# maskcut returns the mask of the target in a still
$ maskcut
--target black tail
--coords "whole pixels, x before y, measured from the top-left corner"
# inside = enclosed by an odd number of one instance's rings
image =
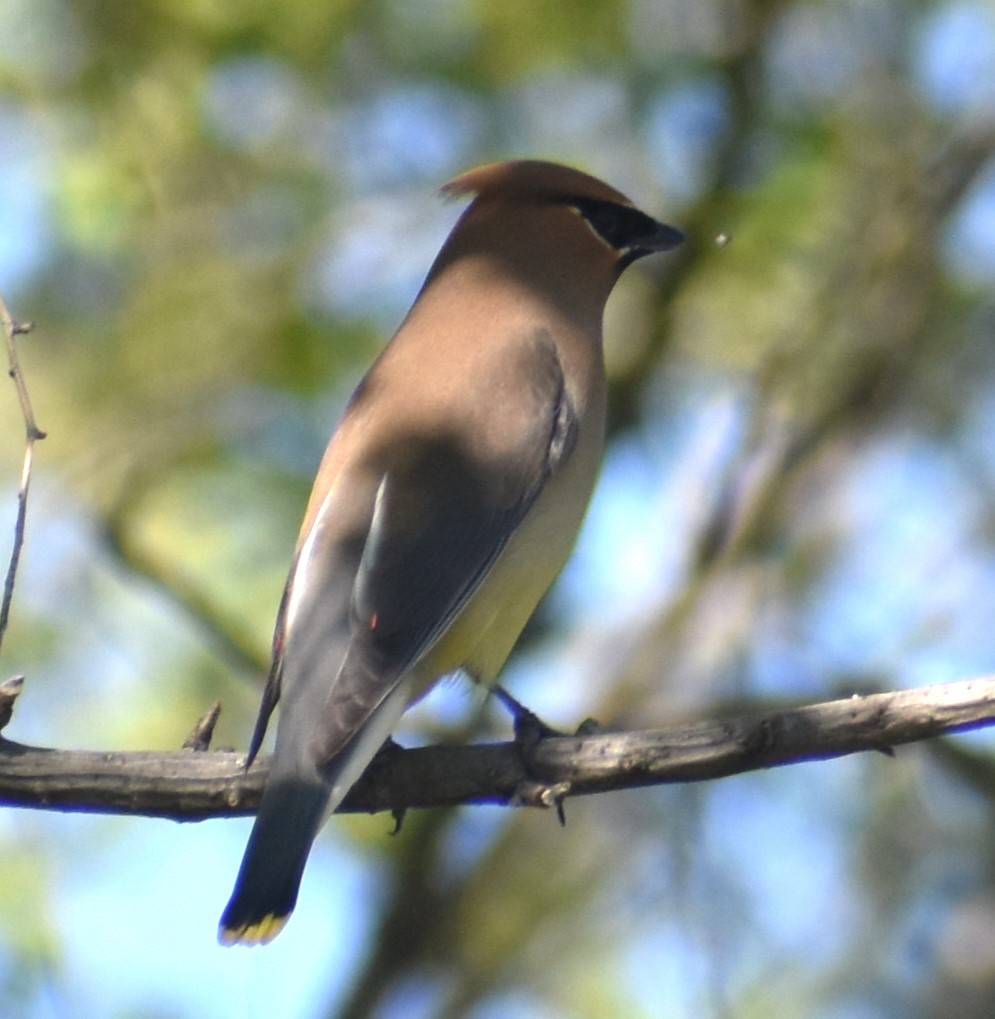
[[[224,944],[266,944],[278,934],[295,906],[299,887],[311,845],[322,821],[330,790],[317,776],[308,779],[292,775],[271,778],[267,783],[256,819],[245,852],[233,892],[220,921],[219,940]]]

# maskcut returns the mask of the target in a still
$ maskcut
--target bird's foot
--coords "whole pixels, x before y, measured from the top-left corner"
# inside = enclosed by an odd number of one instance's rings
[[[548,725],[537,715],[526,707],[501,686],[495,685],[492,689],[494,694],[512,716],[516,743],[529,748],[542,739],[567,735]]]
[[[391,766],[389,761],[399,752],[404,750],[403,746],[395,741],[393,737],[389,736],[377,751],[367,767],[367,771],[376,774],[376,770]],[[391,815],[394,822],[394,827],[390,833],[393,836],[399,835],[406,815],[406,808],[395,808],[391,810]]]
[[[588,736],[597,735],[605,731],[598,721],[589,717],[580,724],[577,729],[575,735],[580,736]]]
[[[587,718],[578,727],[574,733],[567,733],[550,726],[501,686],[496,685],[491,688],[493,693],[512,716],[516,741],[522,744],[534,745],[539,739],[572,735],[582,736],[599,734],[603,729],[594,718]]]
[[[548,738],[561,737],[567,734],[550,726],[500,686],[495,686],[492,691],[512,715],[514,727],[515,741],[527,772],[531,770],[534,750],[540,741]],[[549,783],[528,776],[518,783],[509,800],[511,805],[536,807],[548,809],[554,806],[561,826],[565,825],[564,801],[571,791],[571,783],[567,781]]]

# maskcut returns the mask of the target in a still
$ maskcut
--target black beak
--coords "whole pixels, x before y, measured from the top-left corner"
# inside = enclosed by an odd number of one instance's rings
[[[634,238],[631,246],[639,251],[640,256],[656,252],[670,251],[684,243],[685,235],[679,230],[671,226],[653,221],[654,229],[646,235]]]

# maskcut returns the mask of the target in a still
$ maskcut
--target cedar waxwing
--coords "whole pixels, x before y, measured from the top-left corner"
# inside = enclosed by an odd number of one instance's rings
[[[442,247],[408,316],[355,391],[324,456],[314,485],[276,624],[273,662],[248,757],[255,758],[273,707],[281,703],[272,767],[231,898],[220,921],[222,943],[268,943],[281,930],[293,908],[315,834],[389,736],[403,711],[445,675],[461,670],[478,683],[492,685],[529,617],[561,569],[579,531],[600,464],[605,426],[606,381],[601,347],[604,304],[622,270],[637,258],[680,245],[682,233],[643,214],[620,192],[579,171],[541,161],[518,161],[475,168],[444,186],[446,195],[475,195]]]

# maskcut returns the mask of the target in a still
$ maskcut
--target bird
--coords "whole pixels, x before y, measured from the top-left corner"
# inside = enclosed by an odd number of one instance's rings
[[[221,944],[267,944],[281,931],[293,910],[313,838],[390,735],[405,709],[442,679],[458,671],[491,688],[535,608],[566,562],[584,517],[603,456],[607,394],[602,337],[604,306],[621,272],[640,257],[677,248],[683,233],[639,211],[625,195],[593,176],[565,165],[535,159],[493,163],[464,172],[442,187],[443,195],[471,199],[434,260],[407,316],[354,391],[325,452],[307,506],[275,627],[272,662],[245,767],[257,756],[273,709],[280,704],[272,764],[231,897],[217,931]]]

